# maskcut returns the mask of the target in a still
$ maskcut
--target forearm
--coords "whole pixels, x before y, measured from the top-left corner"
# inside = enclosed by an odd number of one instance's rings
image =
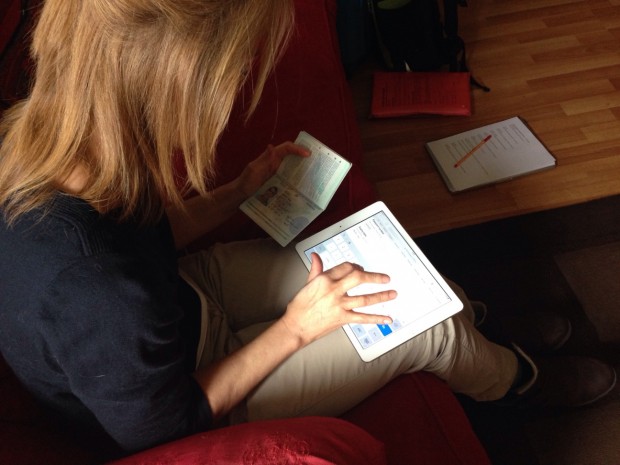
[[[238,181],[236,180],[214,189],[208,197],[196,196],[186,200],[184,209],[171,207],[166,210],[173,232],[177,249],[181,249],[223,223],[235,213],[240,205],[245,199],[246,195],[238,186]]]
[[[285,360],[304,345],[301,339],[290,332],[282,320],[278,320],[264,332],[251,342],[225,358],[202,371],[197,371],[194,375],[201,386],[210,404],[214,417],[218,418],[226,414],[246,397],[253,389]]]

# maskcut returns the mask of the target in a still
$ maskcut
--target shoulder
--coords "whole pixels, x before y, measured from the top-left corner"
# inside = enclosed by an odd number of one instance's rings
[[[40,254],[48,252],[54,254],[90,255],[98,252],[101,245],[112,240],[114,230],[108,225],[103,217],[87,203],[74,197],[58,194],[44,206],[30,211],[21,215],[9,226],[0,217],[0,241],[25,255],[34,250]]]
[[[119,225],[102,217],[86,203],[71,197],[62,197],[45,212],[34,212],[23,216],[12,228],[0,223],[0,248],[4,251],[0,257],[0,319],[22,331],[31,331],[18,321],[46,321],[40,327],[53,330],[55,324],[82,327],[85,319],[94,318],[89,326],[94,328],[98,318],[134,328],[146,321],[176,318],[176,306],[173,301],[177,281],[174,248],[167,247],[166,233],[161,233],[157,227],[140,229],[129,224]]]
[[[120,223],[110,217],[101,215],[85,201],[71,196],[57,194],[47,207],[34,210],[23,215],[9,227],[0,216],[0,247],[8,251],[7,261],[12,259],[16,262],[22,262],[24,257],[36,255],[45,263],[63,261],[108,254],[115,254],[147,258],[165,254],[168,266],[176,260],[173,237],[166,217],[156,224],[143,226],[131,221]]]

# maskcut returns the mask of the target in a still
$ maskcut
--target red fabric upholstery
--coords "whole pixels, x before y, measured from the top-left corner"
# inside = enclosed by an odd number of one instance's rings
[[[362,148],[351,96],[342,68],[335,25],[336,21],[336,2],[332,0],[297,0],[297,19],[295,33],[290,44],[265,88],[260,104],[249,121],[245,123],[245,115],[251,83],[247,86],[234,110],[229,126],[220,142],[217,161],[218,173],[217,184],[234,179],[249,162],[265,149],[267,145],[295,139],[300,130],[305,130],[353,163],[353,167],[336,193],[329,206],[301,235],[307,234],[325,227],[373,202],[376,198],[375,190],[361,171]],[[242,239],[263,236],[263,231],[240,212],[230,222],[201,241],[200,246],[216,240]]]
[[[113,462],[109,465],[131,465],[161,463],[180,465],[201,465],[212,462],[213,458],[217,457],[217,464],[248,464],[257,465],[298,464],[317,465],[340,464],[363,465],[378,465],[387,464],[382,444],[362,429],[341,419],[320,417],[307,417],[295,419],[266,421],[224,428],[202,435],[197,435],[175,442],[174,448],[167,445],[149,450],[125,459]]]
[[[445,383],[431,373],[422,372],[411,375],[401,376],[389,384],[342,417],[363,428],[385,444],[389,465],[434,464],[480,465],[489,463],[488,457],[480,442],[476,439],[471,426],[460,405]]]
[[[56,430],[32,398],[23,388],[5,363],[4,359],[0,356],[0,464],[23,465],[38,465],[42,464],[57,465],[76,465],[92,463],[94,456],[91,451],[84,449],[71,438]]]
[[[8,45],[15,31],[18,27],[20,23],[21,9],[21,4],[20,0],[8,0],[0,4],[0,18],[6,18],[2,23],[3,26],[0,30],[0,51],[8,50]]]
[[[109,463],[109,465],[137,465],[148,464],[201,465],[205,463],[255,464],[268,463],[344,464],[401,465],[420,464],[437,465],[481,465],[490,464],[486,453],[477,439],[459,403],[442,381],[427,372],[399,377],[339,419],[317,417],[250,423],[194,435]],[[15,465],[72,465],[101,463],[100,451],[83,445],[54,428],[30,396],[23,389],[0,357],[0,395],[3,401],[0,405],[0,463]],[[289,458],[290,462],[279,462],[272,458],[274,454],[281,458]]]
[[[26,14],[26,10],[33,1],[19,0],[6,0],[0,3],[0,112],[7,108],[26,93],[28,88],[29,75],[31,70],[31,62],[28,57],[28,48],[29,44],[26,37],[33,23],[34,14]]]
[[[381,442],[385,445],[389,464],[486,465],[489,461],[456,399],[444,383],[428,373],[419,373],[399,377],[339,419],[311,418],[252,423],[194,435],[117,461],[113,465],[238,463],[385,464]],[[268,84],[259,108],[247,124],[243,122],[244,99],[240,98],[231,122],[220,144],[218,156],[218,184],[231,179],[268,144],[294,139],[300,130],[307,131],[353,162],[354,167],[332,201],[328,210],[315,221],[307,232],[322,228],[375,200],[374,190],[361,171],[361,143],[349,92],[340,62],[335,29],[336,0],[295,0],[298,11],[295,37]],[[0,464],[21,465],[81,465],[101,463],[105,444],[86,445],[56,429],[25,391],[0,357]],[[19,24],[19,0],[0,1],[0,98],[3,105],[25,94],[30,64],[25,54],[32,14]],[[202,242],[247,238],[264,235],[250,220],[240,214]]]
[[[324,465],[331,464],[380,465],[386,463],[383,444],[363,429],[350,422],[335,418],[319,417],[306,417],[296,419],[259,422],[224,428],[186,438],[110,463],[110,465],[131,465],[160,463],[180,465],[201,465],[214,462],[235,464],[250,463],[254,465],[293,464],[298,463]],[[11,374],[4,361],[0,357],[0,396],[5,400],[0,407],[0,463],[15,465],[74,465],[100,462],[96,452],[53,428],[52,424]]]

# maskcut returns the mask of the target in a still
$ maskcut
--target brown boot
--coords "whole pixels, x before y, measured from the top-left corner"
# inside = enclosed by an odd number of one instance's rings
[[[509,327],[506,331],[514,342],[530,353],[542,353],[555,351],[563,347],[570,337],[572,333],[572,325],[569,319],[561,315],[549,311],[533,312],[527,316],[520,317],[508,322]]]
[[[615,387],[617,376],[613,367],[597,359],[581,356],[557,356],[532,359],[519,347],[514,345],[515,352],[526,373],[529,371],[530,376],[523,376],[520,385],[514,386],[510,394],[506,396],[506,400],[510,399],[516,405],[526,407],[551,408],[565,408],[586,406],[603,398]]]

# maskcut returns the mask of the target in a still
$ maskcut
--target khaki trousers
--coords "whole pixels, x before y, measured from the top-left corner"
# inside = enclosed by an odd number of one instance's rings
[[[517,358],[511,350],[488,341],[473,327],[471,306],[462,289],[450,282],[465,307],[462,312],[412,339],[372,362],[362,362],[343,330],[337,330],[300,350],[284,362],[247,397],[247,419],[251,420],[316,415],[338,416],[354,406],[400,374],[423,370],[431,372],[447,382],[451,389],[477,400],[493,400],[501,398],[509,389],[517,373]],[[206,251],[184,257],[179,261],[181,274],[201,295],[203,306],[203,332],[198,357],[200,366],[206,366],[255,337],[284,312],[288,303],[307,280],[308,272],[292,247],[283,248],[271,240],[263,239],[253,241],[219,244]]]

